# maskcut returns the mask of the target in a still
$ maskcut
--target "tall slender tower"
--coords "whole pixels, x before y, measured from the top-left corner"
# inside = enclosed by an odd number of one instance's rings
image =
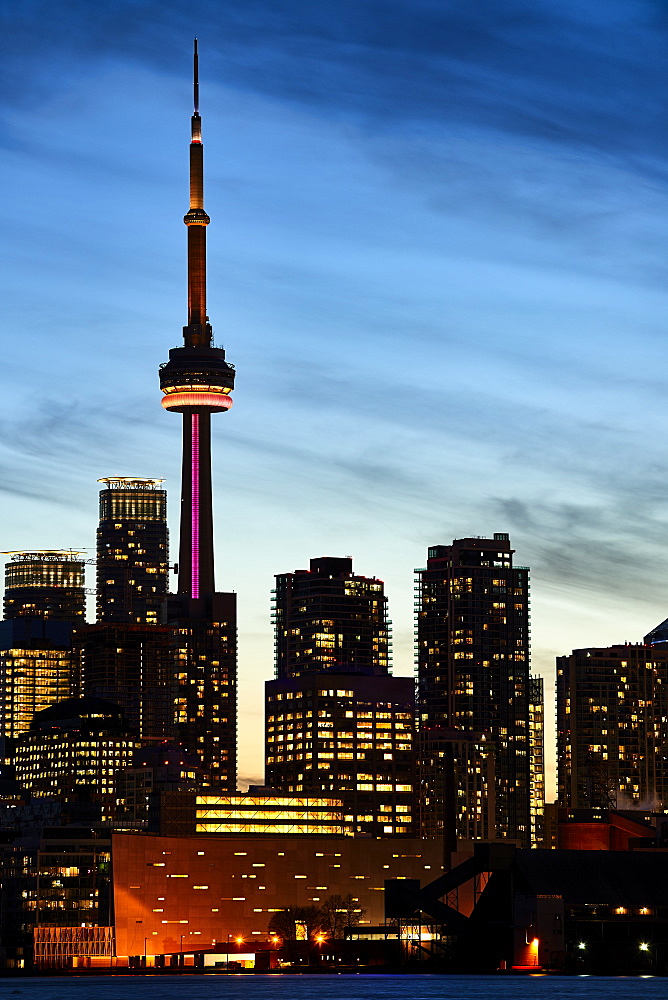
[[[225,359],[225,350],[211,346],[213,338],[206,305],[206,228],[210,220],[203,206],[203,151],[199,97],[197,40],[194,42],[194,112],[191,119],[190,166],[190,209],[183,218],[188,230],[188,323],[183,329],[184,346],[169,350],[169,361],[160,367],[160,385],[163,392],[162,404],[165,409],[183,414],[183,441],[178,593],[196,599],[214,592],[214,570],[211,469],[210,424],[212,413],[224,412],[232,406],[230,393],[234,386],[235,370]]]
[[[170,350],[169,361],[159,369],[163,408],[183,414],[183,441],[178,578],[178,593],[167,600],[167,622],[171,627],[171,647],[176,688],[175,711],[178,737],[184,745],[198,756],[206,782],[231,790],[236,787],[236,594],[215,592],[212,505],[210,415],[231,408],[235,373],[222,348],[214,347],[206,304],[206,228],[210,220],[203,206],[203,153],[199,99],[197,39],[194,50],[194,112],[191,119],[190,165],[190,207],[184,219],[188,232],[188,323],[183,329],[184,346]]]

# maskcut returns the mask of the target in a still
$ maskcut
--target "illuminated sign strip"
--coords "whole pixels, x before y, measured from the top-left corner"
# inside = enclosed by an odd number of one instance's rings
[[[192,473],[191,506],[192,515],[191,524],[191,591],[193,599],[199,598],[199,532],[200,496],[200,466],[199,443],[199,413],[191,413],[191,469]]]

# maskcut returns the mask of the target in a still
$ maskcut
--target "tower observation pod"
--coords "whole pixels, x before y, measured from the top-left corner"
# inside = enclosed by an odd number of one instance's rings
[[[184,218],[188,233],[188,323],[183,329],[184,346],[169,350],[169,361],[161,366],[159,373],[163,408],[183,415],[183,444],[178,593],[197,600],[214,592],[214,565],[211,480],[210,427],[211,414],[228,410],[232,405],[231,391],[234,386],[235,368],[225,360],[225,350],[214,346],[206,303],[206,228],[210,221],[203,204],[203,149],[199,97],[197,39],[194,48],[194,110],[191,121],[190,164],[190,207]]]

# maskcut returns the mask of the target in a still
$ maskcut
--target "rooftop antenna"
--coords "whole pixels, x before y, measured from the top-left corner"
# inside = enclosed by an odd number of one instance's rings
[[[198,41],[196,37],[194,40],[194,58],[193,62],[194,78],[194,113],[195,115],[199,114],[199,93],[198,70]]]

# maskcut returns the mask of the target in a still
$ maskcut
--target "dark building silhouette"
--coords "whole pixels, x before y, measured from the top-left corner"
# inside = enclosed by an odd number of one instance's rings
[[[638,644],[574,650],[570,656],[557,657],[557,748],[558,794],[560,804],[577,808],[626,809],[630,808],[661,809],[668,805],[668,646]]]
[[[354,575],[351,558],[322,558],[310,560],[310,569],[276,576],[274,603],[276,643],[276,679],[266,684],[266,784],[283,792],[340,797],[344,803],[345,819],[356,831],[376,835],[409,834],[413,831],[414,795],[414,687],[412,678],[389,676],[389,625],[382,580]]]
[[[232,790],[236,784],[236,595],[215,592],[211,474],[210,416],[230,409],[235,370],[226,360],[223,348],[213,346],[213,334],[206,307],[206,228],[210,220],[203,206],[203,153],[199,97],[197,45],[195,41],[194,68],[194,112],[191,119],[190,170],[190,207],[184,219],[188,232],[188,319],[183,331],[183,345],[169,351],[169,361],[161,366],[159,373],[163,408],[182,414],[183,430],[182,474],[178,576],[178,591],[167,603],[167,621],[172,631],[173,667],[177,683],[176,699],[178,740],[198,756],[207,781]]]
[[[389,624],[387,618],[387,604],[382,581],[352,574],[352,558],[322,557],[310,560],[310,569],[277,575],[273,602],[275,623],[276,678],[295,677],[316,671],[355,672],[365,674],[388,675]]]
[[[193,801],[200,782],[199,761],[195,755],[186,753],[183,748],[174,743],[165,742],[136,750],[131,764],[116,774],[115,783],[114,825],[116,829],[160,832],[162,806],[166,794],[191,792]]]
[[[428,829],[455,828],[458,836],[468,837],[470,815],[488,816],[488,804],[477,795],[493,794],[494,826],[490,836],[515,839],[528,846],[537,826],[531,815],[532,772],[530,728],[529,627],[529,569],[513,565],[513,552],[507,534],[498,533],[492,538],[471,537],[429,548],[427,566],[417,571],[418,708],[421,748],[421,782],[429,797],[428,807],[421,810]],[[480,782],[475,783],[476,799],[472,801],[461,783],[471,748],[483,739],[494,746],[494,789],[483,783],[485,763],[479,758]],[[439,799],[437,790],[444,780],[432,770],[449,757],[451,770],[448,781],[455,783],[456,817],[445,814],[452,807]],[[467,755],[458,757],[449,732],[440,758],[436,744],[441,730],[461,731]]]
[[[167,626],[106,623],[84,626],[77,629],[74,636],[75,658],[75,675],[74,692],[83,696],[96,697],[111,701],[121,706],[133,731],[144,741],[165,740],[174,734],[174,700],[176,687],[170,643],[171,633]]]
[[[161,486],[163,480],[114,477],[99,480],[105,484],[99,495],[99,523],[97,531],[97,621],[101,623],[124,623],[136,625],[158,625],[168,588],[168,560],[167,493]]]

